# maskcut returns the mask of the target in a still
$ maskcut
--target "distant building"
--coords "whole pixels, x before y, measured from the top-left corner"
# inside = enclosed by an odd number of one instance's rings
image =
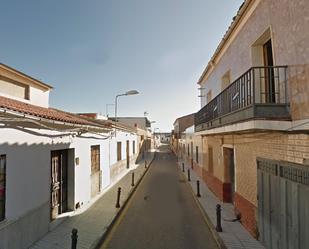
[[[117,117],[117,122],[119,122],[125,124],[134,128],[138,128],[143,130],[147,130],[151,128],[151,122],[147,119],[149,118],[143,117]],[[110,117],[107,119],[115,121],[115,119],[114,117]]]
[[[182,132],[184,132],[187,128],[192,126],[193,124],[194,126],[194,113],[180,117],[175,120],[173,124],[174,128],[174,133],[176,136],[180,136]]]
[[[186,115],[178,118],[175,120],[173,124],[174,128],[172,132],[172,142],[171,140],[172,145],[172,149],[177,153],[179,149],[179,141],[181,138],[186,129],[194,125],[194,113],[192,114]]]
[[[155,138],[161,142],[162,143],[169,143],[171,139],[171,133],[169,132],[157,132],[155,133],[154,134]]]

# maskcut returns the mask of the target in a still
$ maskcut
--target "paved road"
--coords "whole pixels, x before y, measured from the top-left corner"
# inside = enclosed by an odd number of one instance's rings
[[[167,146],[162,146],[157,156],[151,167],[132,198],[123,214],[120,218],[105,241],[101,248],[116,249],[205,249],[209,248],[214,249],[218,248],[207,225],[206,225],[200,212],[193,198],[192,193],[184,181],[184,179],[177,167],[175,156],[170,153]]]

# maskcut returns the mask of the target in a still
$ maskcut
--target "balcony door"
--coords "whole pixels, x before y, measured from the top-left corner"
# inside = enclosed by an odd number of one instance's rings
[[[272,48],[272,43],[270,38],[263,46],[263,55],[265,70],[264,74],[265,78],[265,102],[268,103],[276,103],[276,93],[275,86],[274,71],[272,67],[274,66]]]

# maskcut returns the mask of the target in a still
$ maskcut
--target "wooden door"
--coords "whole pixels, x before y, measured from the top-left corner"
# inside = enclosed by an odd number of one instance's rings
[[[67,211],[68,207],[67,201],[68,193],[68,175],[67,150],[60,150],[58,151],[52,151],[51,154],[51,219],[55,219],[58,215]]]
[[[130,161],[129,148],[129,140],[127,140],[126,143],[126,155],[127,167],[128,169],[130,165]]]
[[[98,145],[94,145],[96,146],[91,146],[91,197],[93,197],[97,195],[101,190],[101,179],[100,160],[100,146]]]
[[[232,202],[234,201],[235,183],[235,175],[234,156],[234,149],[230,148],[223,148],[224,158],[225,177],[225,182],[230,184],[230,192],[228,198],[227,196],[227,200],[228,202]]]

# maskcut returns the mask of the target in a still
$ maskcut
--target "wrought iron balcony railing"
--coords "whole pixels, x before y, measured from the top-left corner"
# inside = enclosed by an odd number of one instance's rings
[[[206,105],[201,110],[195,114],[195,130],[199,131],[237,122],[249,119],[290,119],[289,109],[289,105],[287,85],[287,66],[270,66],[268,67],[252,67],[237,79]]]

